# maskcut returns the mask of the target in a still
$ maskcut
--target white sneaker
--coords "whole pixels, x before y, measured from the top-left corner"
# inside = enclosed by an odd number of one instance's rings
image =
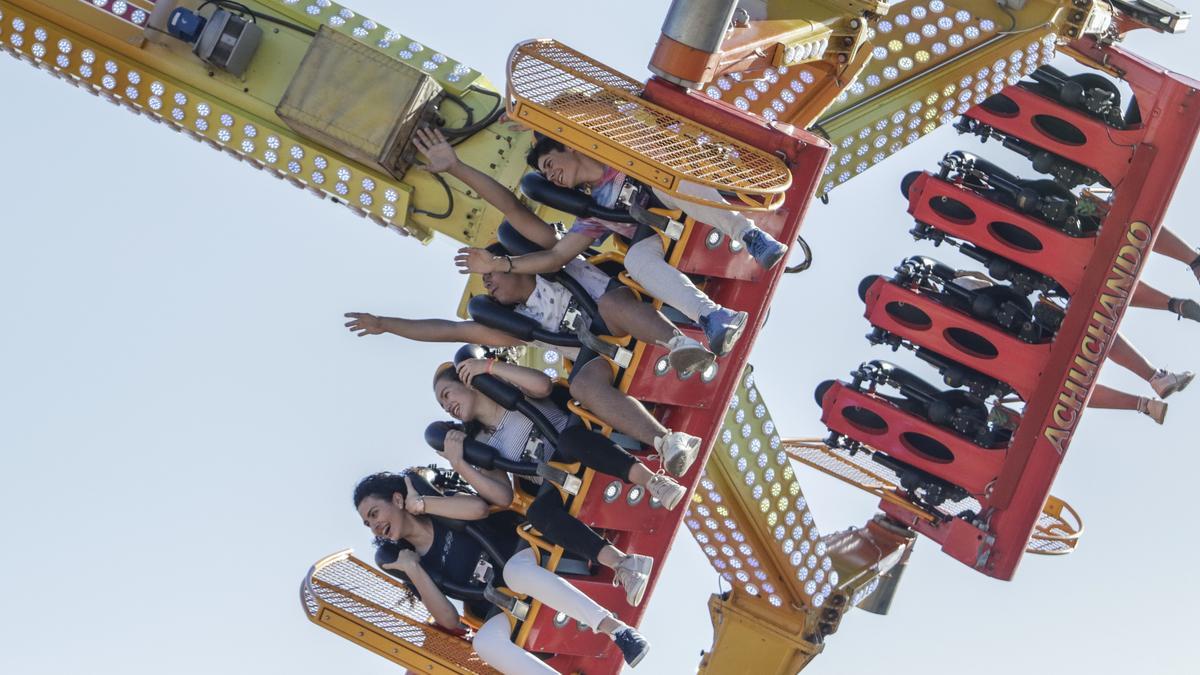
[[[1174,393],[1181,391],[1187,387],[1195,377],[1194,373],[1190,371],[1186,371],[1179,373],[1173,373],[1169,372],[1164,369],[1160,369],[1155,372],[1149,383],[1161,399],[1165,399]]]
[[[673,510],[680,502],[686,494],[687,489],[669,476],[661,474],[656,474],[650,480],[646,488],[648,492],[668,510]]]
[[[691,467],[698,455],[701,444],[700,438],[681,432],[670,431],[665,435],[654,439],[654,447],[663,458],[663,467],[674,476],[681,476]]]
[[[1165,417],[1168,408],[1168,404],[1161,400],[1142,397],[1138,401],[1138,412],[1147,415],[1160,425],[1164,424]]]
[[[634,607],[640,605],[644,597],[653,565],[653,559],[647,556],[633,554],[625,556],[616,568],[612,585],[621,587],[625,590],[627,602]]]
[[[687,377],[706,368],[715,361],[716,356],[698,341],[683,334],[677,334],[665,344],[669,351],[668,357],[670,365],[680,377]]]

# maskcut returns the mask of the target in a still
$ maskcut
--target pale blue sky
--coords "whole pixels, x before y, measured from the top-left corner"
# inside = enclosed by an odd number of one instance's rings
[[[343,330],[341,313],[358,310],[416,317],[450,315],[462,289],[448,239],[423,248],[265,175],[10,59],[2,59],[0,192],[0,567],[0,672],[18,674],[393,673],[399,668],[306,622],[296,599],[297,584],[314,559],[347,546],[367,551],[369,539],[350,506],[350,488],[365,473],[432,460],[419,432],[439,413],[425,387],[432,366],[448,357],[448,348],[379,337],[358,339]],[[1200,600],[1186,563],[1197,554],[1187,481],[1200,472],[1192,430],[1199,394],[1189,390],[1173,398],[1166,428],[1134,414],[1089,412],[1053,491],[1079,509],[1089,527],[1078,552],[1064,559],[1027,558],[1012,584],[982,578],[921,540],[889,618],[852,611],[808,672],[815,673],[918,672],[962,666],[979,675],[1050,670],[1066,673],[1184,673],[1197,622],[1191,612]],[[818,259],[810,272],[784,281],[753,357],[761,388],[785,436],[823,435],[811,393],[816,383],[888,353],[867,346],[856,282],[928,247],[913,243],[897,186],[901,175],[975,141],[939,132],[834,193],[831,206],[814,206],[804,229]],[[408,3],[361,0],[353,8],[502,80],[504,57],[520,38],[551,36],[642,78],[667,1]],[[642,627],[654,646],[637,673],[690,673],[712,638],[706,601],[718,579],[684,530],[676,544]],[[1157,364],[1192,369],[1198,325],[1135,309],[1123,329]],[[874,510],[871,498],[803,469],[799,474],[819,524],[826,532],[864,522]],[[1194,68],[1198,38],[1146,35],[1130,42],[1144,55],[1179,70]],[[1200,211],[1200,176],[1192,162],[1167,222],[1198,243],[1200,230],[1187,215]],[[1178,295],[1200,296],[1200,286],[1181,264],[1152,259],[1146,279]],[[1148,386],[1112,367],[1104,381],[1146,395]],[[956,266],[967,263],[944,247],[935,253]],[[987,157],[1009,159],[991,143]]]

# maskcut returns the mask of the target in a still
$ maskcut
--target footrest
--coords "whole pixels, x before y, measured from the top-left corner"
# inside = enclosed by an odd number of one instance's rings
[[[592,158],[686,201],[729,210],[768,211],[780,208],[793,177],[781,159],[640,98],[642,83],[555,41],[542,38],[521,43],[512,51],[508,66],[508,114],[511,119],[543,133]],[[736,203],[704,201],[681,191],[684,182],[737,194]]]
[[[1026,548],[1027,553],[1043,555],[1065,555],[1073,552],[1082,535],[1084,527],[1079,514],[1066,502],[1052,495],[1047,498],[1040,517]]]

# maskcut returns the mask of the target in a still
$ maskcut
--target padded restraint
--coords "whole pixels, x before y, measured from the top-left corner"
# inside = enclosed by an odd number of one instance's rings
[[[514,461],[504,458],[497,449],[474,438],[467,437],[463,443],[463,457],[471,465],[487,470],[498,469],[511,473],[526,476],[538,476],[536,463]],[[448,431],[460,428],[456,424],[445,421],[436,421],[427,426],[424,437],[428,445],[438,452],[443,452],[445,438]]]
[[[599,335],[610,333],[601,315],[596,302],[577,280],[565,271],[538,275],[566,288],[580,310],[587,314],[591,322],[590,331]],[[525,255],[544,250],[536,244],[525,237],[508,222],[504,220],[498,228],[497,236],[504,248],[514,255]]]
[[[552,423],[535,407],[528,401],[519,389],[496,377],[485,373],[476,376],[472,381],[472,387],[479,391],[489,398],[508,410],[516,410],[527,416],[544,438],[553,445],[557,446],[559,433]]]
[[[620,223],[637,223],[636,219],[627,210],[603,207],[595,203],[589,195],[579,190],[557,186],[540,174],[532,171],[523,177],[520,184],[522,190],[530,199],[577,217],[594,218]]]

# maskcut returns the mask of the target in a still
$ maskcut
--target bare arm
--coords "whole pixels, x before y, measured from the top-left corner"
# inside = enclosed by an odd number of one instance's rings
[[[441,453],[461,477],[478,492],[480,498],[491,505],[506,508],[510,505],[514,497],[512,487],[506,472],[497,469],[482,470],[466,462],[463,456],[463,443],[466,434],[459,430],[451,430],[446,435]]]
[[[454,262],[460,267],[460,273],[472,273],[511,272],[523,274],[537,274],[558,272],[569,262],[587,250],[592,245],[592,240],[589,236],[578,233],[569,233],[561,239],[557,240],[550,249],[515,257],[495,256],[483,249],[475,248],[464,248],[459,250]]]
[[[481,374],[490,374],[518,388],[527,396],[535,398],[546,398],[553,390],[553,381],[542,371],[490,359],[467,359],[457,365],[459,379],[470,386],[474,378]]]
[[[377,316],[364,313],[346,313],[345,317],[352,319],[344,325],[360,336],[388,333],[416,341],[431,342],[465,342],[499,347],[516,346],[524,343],[520,340],[501,331],[487,327],[473,321],[460,321],[437,319],[409,319]]]
[[[437,586],[429,575],[420,564],[419,559],[413,551],[406,550],[401,552],[396,562],[385,566],[388,569],[395,569],[402,572],[408,576],[422,602],[438,624],[445,628],[453,630],[461,628],[459,614],[451,602]]]
[[[462,520],[480,520],[487,517],[490,511],[487,503],[482,499],[476,496],[467,494],[456,494],[448,496],[438,495],[420,495],[413,485],[410,477],[406,476],[405,482],[407,489],[404,506],[406,511],[413,515],[433,515]]]
[[[428,160],[427,168],[431,171],[448,173],[474,190],[487,202],[501,211],[511,224],[524,236],[543,248],[552,248],[557,236],[553,228],[542,220],[519,200],[516,195],[490,176],[460,161],[453,148],[437,129],[423,128],[417,130],[414,144]]]

